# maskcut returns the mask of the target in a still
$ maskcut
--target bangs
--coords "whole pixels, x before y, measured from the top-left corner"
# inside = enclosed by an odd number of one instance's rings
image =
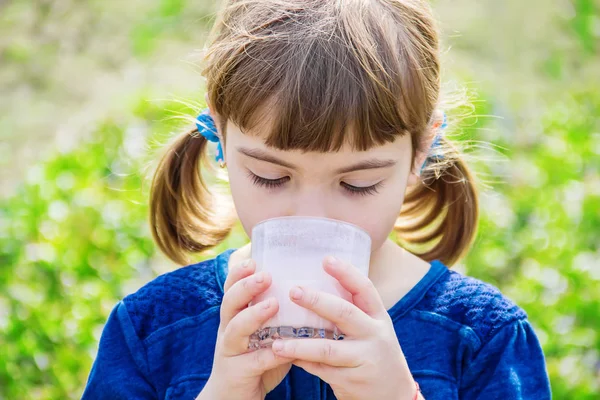
[[[419,59],[402,44],[403,29],[389,16],[375,20],[375,14],[365,13],[359,16],[351,12],[353,8],[335,9],[331,8],[307,11],[302,8],[272,15],[252,31],[229,33],[229,40],[215,45],[208,57],[210,63],[207,69],[208,92],[211,102],[224,121],[231,120],[245,133],[264,137],[266,145],[283,150],[297,150],[322,152],[337,151],[347,143],[355,150],[363,151],[375,146],[394,141],[397,137],[423,129],[430,116],[421,114],[433,107],[423,107],[423,101],[429,101]]]

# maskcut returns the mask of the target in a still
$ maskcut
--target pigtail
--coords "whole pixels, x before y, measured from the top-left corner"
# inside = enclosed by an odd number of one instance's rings
[[[209,165],[205,156],[208,140],[198,133],[197,128],[180,135],[167,148],[160,160],[151,184],[149,218],[152,235],[159,248],[173,261],[182,266],[190,262],[186,254],[200,252],[217,245],[224,240],[231,231],[232,221],[218,218],[213,205],[213,198],[201,175],[200,165]]]
[[[427,261],[438,259],[448,266],[455,264],[467,253],[476,235],[479,214],[478,205],[478,196],[473,174],[456,149],[446,140],[442,139],[441,146],[447,150],[443,159],[436,160],[423,172],[421,184],[407,193],[400,216],[395,228],[399,242],[409,250]]]

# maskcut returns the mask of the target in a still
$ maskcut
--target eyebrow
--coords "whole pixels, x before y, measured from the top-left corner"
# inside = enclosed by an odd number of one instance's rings
[[[372,159],[359,162],[355,164],[335,170],[337,174],[341,174],[361,170],[387,168],[396,165],[397,161],[390,159]],[[243,154],[254,159],[267,162],[285,167],[291,169],[297,169],[297,167],[292,164],[271,155],[260,149],[252,149],[238,146],[237,151]]]
[[[280,159],[271,155],[264,151],[259,149],[253,149],[242,147],[237,147],[237,151],[249,157],[262,161],[264,161],[282,166],[288,168],[293,169],[297,169],[294,165]]]
[[[396,161],[391,159],[383,160],[377,159],[368,160],[362,161],[350,166],[341,168],[336,171],[339,174],[347,173],[360,170],[375,169],[385,168],[390,167],[396,165]]]

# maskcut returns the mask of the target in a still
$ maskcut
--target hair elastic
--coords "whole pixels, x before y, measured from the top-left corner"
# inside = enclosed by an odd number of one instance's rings
[[[217,134],[217,130],[213,119],[209,113],[209,109],[206,107],[196,119],[196,125],[199,133],[209,141],[212,142],[218,143],[217,148],[217,152],[215,156],[215,160],[220,163],[224,163],[223,151],[220,140]]]
[[[422,165],[420,171],[420,175],[424,171],[425,167],[430,163],[444,158],[443,154],[433,154],[435,149],[441,147],[441,140],[443,135],[443,131],[447,128],[448,124],[447,123],[447,117],[444,111],[442,123],[437,126],[434,123],[434,127],[437,131],[436,135],[430,148],[429,153],[426,159]]]

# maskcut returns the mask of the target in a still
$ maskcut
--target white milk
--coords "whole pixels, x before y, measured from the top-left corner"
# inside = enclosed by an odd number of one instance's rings
[[[252,257],[257,264],[257,271],[268,271],[272,277],[272,285],[268,290],[254,299],[253,304],[274,296],[279,301],[279,311],[251,339],[252,347],[262,347],[270,344],[274,338],[299,336],[306,337],[328,337],[337,335],[337,331],[333,323],[322,318],[310,311],[293,303],[289,297],[290,289],[296,286],[304,286],[336,295],[351,302],[351,296],[338,282],[323,270],[323,260],[328,254],[352,264],[364,275],[368,275],[371,246],[370,236],[362,229],[344,222],[330,219],[307,217],[282,217],[268,220],[256,225],[252,233]],[[297,332],[289,328],[310,328]]]

